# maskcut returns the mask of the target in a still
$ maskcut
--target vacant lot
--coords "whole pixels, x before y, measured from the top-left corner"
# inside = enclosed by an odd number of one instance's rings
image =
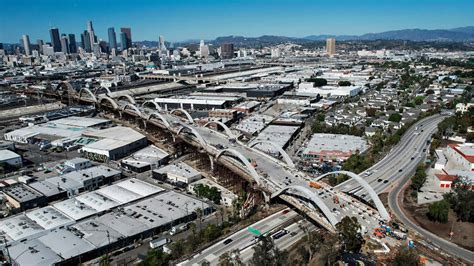
[[[456,214],[450,209],[448,223],[442,223],[430,221],[427,217],[428,207],[430,205],[416,205],[416,199],[411,195],[411,189],[406,189],[405,191],[404,208],[408,216],[415,221],[421,226],[431,232],[439,236],[449,240],[449,233],[453,230],[454,234],[451,241],[469,250],[474,251],[474,223],[463,222],[457,221]]]

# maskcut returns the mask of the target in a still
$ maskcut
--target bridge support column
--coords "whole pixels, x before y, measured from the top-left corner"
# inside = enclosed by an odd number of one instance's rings
[[[215,164],[213,156],[209,155],[210,166],[211,168],[211,172],[214,172],[215,168]]]

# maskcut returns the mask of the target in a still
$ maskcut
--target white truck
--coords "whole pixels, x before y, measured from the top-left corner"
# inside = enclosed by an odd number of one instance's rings
[[[186,223],[178,225],[177,226],[173,226],[171,230],[170,231],[170,235],[174,235],[178,233],[182,232],[188,229],[189,227],[190,226]]]
[[[166,238],[160,238],[158,239],[154,239],[150,241],[150,248],[154,249],[162,247],[168,243],[172,242],[171,241],[170,239]]]

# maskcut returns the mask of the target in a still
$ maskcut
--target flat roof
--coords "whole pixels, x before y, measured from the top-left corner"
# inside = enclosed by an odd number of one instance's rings
[[[349,135],[336,134],[314,133],[309,142],[303,152],[305,154],[316,154],[328,152],[337,152],[346,153],[355,152],[357,149],[360,152],[364,152],[368,147],[367,142],[361,137]]]
[[[56,195],[61,193],[65,191],[62,187],[58,187],[57,185],[52,183],[45,180],[41,181],[36,181],[28,184],[28,186],[29,186],[44,195],[48,197]]]
[[[83,117],[75,116],[71,116],[69,117],[63,118],[51,121],[52,123],[78,127],[92,127],[100,125],[105,123],[109,123],[110,121],[111,120],[97,118]]]
[[[269,141],[282,148],[287,144],[291,137],[299,128],[298,126],[287,126],[273,125],[269,125],[259,133],[257,137],[250,142],[253,143],[260,141]],[[254,146],[260,150],[271,153],[279,153],[277,149],[272,145],[264,143],[261,143]]]
[[[178,162],[176,163],[170,164],[158,169],[154,170],[156,172],[162,174],[170,174],[178,176],[184,178],[191,178],[201,174],[200,172],[194,169],[194,168],[183,162]]]
[[[78,204],[82,203],[87,206],[99,212],[107,210],[120,205],[121,203],[106,196],[93,191],[94,192],[90,192],[76,196],[75,199],[80,203]]]
[[[26,216],[46,230],[73,223],[73,220],[51,206],[47,206],[42,208],[29,211],[25,213]]]
[[[157,162],[169,156],[167,152],[159,148],[154,145],[150,145],[134,153],[130,156],[125,159],[121,161],[128,164],[134,164],[137,166],[149,164],[147,165],[155,165],[159,163]]]
[[[3,149],[1,150],[0,151],[0,161],[5,161],[17,158],[21,158],[21,156],[14,152],[7,149]]]
[[[45,235],[38,238],[38,240],[48,247],[54,252],[59,255],[65,260],[87,252],[95,249],[95,246],[71,232],[65,229],[56,229],[50,231]]]
[[[132,129],[127,127],[118,126],[96,131],[90,131],[84,132],[83,136],[97,138],[101,139],[99,141],[89,144],[83,147],[84,150],[91,149],[104,150],[109,151],[121,147],[125,146],[129,144],[146,138],[145,136],[138,132]]]
[[[249,133],[249,134],[253,134],[256,132],[260,131],[274,119],[274,117],[267,115],[254,114],[250,116],[241,121],[235,128],[238,130]]]
[[[13,216],[0,220],[0,228],[1,234],[6,236],[10,239],[15,241],[43,232],[44,230],[43,228],[24,214],[20,214]]]
[[[24,242],[19,242],[9,247],[10,257],[14,260],[13,264],[21,265],[36,266],[53,265],[58,262],[62,261],[62,258],[49,248],[40,241],[36,239],[32,239]]]
[[[33,189],[22,183],[16,183],[12,185],[4,188],[3,187],[3,192],[14,199],[19,202],[25,202],[39,198],[43,197],[43,195]]]
[[[72,198],[53,204],[54,208],[55,208],[63,213],[72,219],[76,221],[95,214],[99,212],[99,210],[97,210],[82,202],[74,198]]]
[[[76,231],[81,234],[83,238],[92,244],[97,248],[105,246],[109,244],[109,238],[111,244],[124,237],[124,236],[115,230],[101,223],[96,222],[94,219],[87,219],[89,220],[82,221],[70,227],[72,229]]]

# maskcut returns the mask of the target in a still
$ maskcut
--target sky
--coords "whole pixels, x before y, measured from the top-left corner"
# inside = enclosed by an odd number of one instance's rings
[[[17,44],[23,34],[29,34],[31,43],[41,38],[49,43],[49,27],[58,27],[61,33],[76,33],[76,40],[80,40],[79,33],[85,30],[87,21],[92,20],[96,34],[99,38],[107,40],[107,28],[112,27],[118,32],[120,27],[131,27],[133,41],[144,40],[158,40],[158,35],[163,35],[167,41],[173,42],[194,39],[213,39],[219,36],[236,35],[254,37],[265,35],[277,35],[295,37],[324,34],[340,34],[357,35],[367,33],[411,28],[432,29],[445,29],[474,25],[474,0],[292,0],[116,0],[0,0],[0,42]]]

